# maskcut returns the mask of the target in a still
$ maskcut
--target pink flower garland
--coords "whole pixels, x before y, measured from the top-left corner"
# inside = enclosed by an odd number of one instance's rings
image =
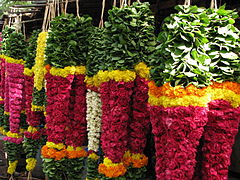
[[[19,133],[20,127],[20,114],[23,109],[23,99],[24,93],[23,95],[24,87],[24,79],[23,72],[24,66],[20,64],[7,63],[7,69],[9,85],[9,106],[10,116],[9,120],[10,124],[10,131],[13,133]]]
[[[146,145],[146,137],[149,130],[150,120],[149,113],[147,105],[148,101],[148,84],[147,86],[148,81],[143,78],[141,78],[137,76],[134,82],[135,85],[133,89],[133,96],[132,94],[133,103],[132,107],[133,111],[133,116],[131,121],[130,122],[130,132],[129,143],[130,149],[132,153],[143,153],[143,151]]]
[[[1,72],[0,77],[1,77],[0,82],[0,98],[3,100],[0,100],[0,104],[3,105],[4,103],[4,99],[3,101],[4,97],[4,92],[5,78],[5,59],[0,59]]]
[[[201,137],[204,130],[203,127],[207,122],[207,109],[204,107],[196,107],[192,106],[186,107],[178,106],[180,107],[172,107],[166,108],[159,106],[151,106],[150,111],[151,121],[153,129],[153,133],[155,136],[156,160],[157,158],[156,167],[156,172],[157,180],[188,180],[192,178],[194,173],[194,167],[196,163],[195,157],[196,157],[197,146],[198,146],[200,137]]]
[[[75,77],[72,84],[72,90],[71,95],[72,93],[70,107],[70,111],[69,116],[70,114],[71,121],[69,125],[68,124],[69,128],[66,132],[66,139],[65,141],[66,145],[77,147],[83,146],[86,141],[87,137],[87,133],[86,128],[87,124],[86,119],[86,85],[84,81],[85,77],[85,75],[80,74],[82,75],[75,75]]]
[[[127,152],[128,138],[128,128],[130,117],[130,108],[131,96],[133,91],[132,89],[134,85],[134,81],[126,82],[118,82],[111,80],[108,82],[102,83],[100,87],[101,98],[102,102],[102,133],[101,138],[102,144],[102,148],[106,157],[108,157],[114,163],[119,163],[123,157],[126,150]]]
[[[237,108],[233,108],[230,103],[224,100],[216,100],[209,103],[209,107],[208,118],[209,120],[207,124],[203,135],[204,139],[204,144],[202,149],[203,153],[202,172],[202,179],[205,180],[213,179],[226,180],[228,179],[228,167],[230,164],[230,158],[232,150],[232,146],[234,142],[234,138],[238,131],[238,127],[240,118],[239,113],[240,115],[240,110]]]
[[[25,94],[26,108],[26,112],[27,120],[26,118],[27,123],[31,126],[33,126],[31,120],[32,122],[32,115],[31,108],[32,100],[33,86],[34,82],[33,81],[33,76],[29,76],[25,75]],[[38,123],[37,125],[39,125]]]
[[[74,78],[74,75],[68,75],[67,79],[59,76],[54,76],[49,73],[46,74],[47,86],[47,106],[46,111],[47,115],[46,119],[47,127],[47,136],[49,142],[53,142],[57,144],[59,143],[63,143],[65,139],[66,135],[66,128],[70,128],[69,125],[70,124],[69,111],[70,98],[71,84]]]

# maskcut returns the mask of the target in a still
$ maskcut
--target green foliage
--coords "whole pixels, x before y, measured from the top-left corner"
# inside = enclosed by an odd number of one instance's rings
[[[87,72],[87,76],[92,76],[96,74],[99,70],[104,70],[104,66],[103,63],[106,59],[107,53],[106,55],[104,44],[104,34],[105,29],[103,27],[102,29],[100,28],[95,27],[92,32],[89,40],[90,44],[89,49],[89,54],[87,59],[86,68]]]
[[[24,137],[23,145],[24,151],[26,154],[26,158],[36,158],[37,153],[40,146],[39,144],[39,140],[36,140]]]
[[[129,166],[125,175],[125,176],[127,179],[136,180],[144,180],[146,177],[147,168],[145,166],[141,168],[135,168],[131,166]]]
[[[2,50],[4,55],[11,57],[15,59],[24,59],[26,52],[27,42],[24,41],[24,37],[22,33],[18,33],[11,28],[8,28],[8,27],[3,31],[3,35]]]
[[[228,80],[233,81],[240,83],[240,59],[239,55],[240,49],[240,39],[239,41],[240,31],[233,25],[235,22],[235,20],[238,16],[237,12],[230,10],[225,10],[223,6],[216,10],[214,9],[208,9],[208,13],[210,17],[210,25],[209,30],[207,35],[209,40],[209,48],[207,51],[212,60],[212,67],[211,72],[213,76],[214,81],[220,82]]]
[[[2,103],[0,106],[0,126],[1,128],[4,124],[4,106]]]
[[[51,23],[51,30],[48,35],[47,46],[45,51],[46,57],[46,63],[59,68],[63,68],[67,66],[85,65],[87,60],[90,33],[92,32],[93,27],[91,23],[92,22],[92,18],[88,16],[84,16],[79,18],[71,14],[63,15],[56,17]]]
[[[26,117],[27,118],[25,113],[21,113],[20,116],[20,128],[27,129],[28,125],[26,121]]]
[[[4,150],[7,154],[8,156],[8,160],[10,161],[14,161],[20,159],[20,153],[22,149],[20,148],[22,148],[22,144],[18,144],[7,141],[4,141]]]
[[[133,69],[136,64],[143,61],[148,63],[150,59],[149,56],[154,50],[155,43],[154,30],[154,19],[148,3],[133,3],[133,5],[122,8],[113,7],[113,9],[109,11],[109,15],[108,20],[105,24],[105,34],[103,40],[103,48],[106,54],[106,59],[104,63],[104,69],[109,70],[119,69],[120,70]]]
[[[9,115],[4,114],[3,119],[3,127],[6,132],[10,131],[9,130]]]
[[[90,180],[94,180],[98,178],[99,180],[100,176],[98,172],[99,161],[98,160],[90,159],[92,158],[87,158],[87,178]]]
[[[32,104],[36,106],[41,106],[45,105],[46,97],[45,89],[43,87],[39,92],[34,86],[33,93],[33,99]]]
[[[156,48],[156,52],[152,61],[151,78],[155,81],[158,86],[170,81],[172,86],[180,85],[185,86],[192,84],[198,87],[203,87],[209,85],[211,80],[217,81],[222,80],[235,80],[240,77],[235,77],[239,72],[239,58],[236,51],[239,51],[239,42],[238,37],[239,31],[231,24],[235,21],[232,19],[237,17],[235,12],[228,10],[224,10],[224,6],[217,10],[206,9],[195,6],[185,7],[187,6],[177,6],[176,8],[179,12],[171,15],[165,19],[165,22],[162,28],[163,30],[158,37],[159,44]],[[233,40],[233,44],[229,43]]]
[[[43,158],[43,170],[44,172],[47,176],[49,180],[60,180],[64,179],[75,180],[81,180],[83,176],[82,171],[83,173],[84,165],[84,158],[68,159],[63,159],[56,161],[53,159],[51,159]]]
[[[38,34],[42,31],[40,30],[34,30],[29,40],[27,49],[27,53],[25,57],[25,62],[24,66],[27,68],[31,69],[34,66],[35,62],[36,52],[37,44]]]

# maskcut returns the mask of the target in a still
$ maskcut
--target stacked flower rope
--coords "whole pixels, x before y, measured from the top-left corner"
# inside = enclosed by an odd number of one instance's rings
[[[44,171],[49,179],[62,179],[64,176],[71,180],[81,179],[84,163],[83,165],[84,159],[87,155],[86,150],[81,146],[85,145],[86,137],[86,86],[84,81],[86,71],[85,67],[88,42],[87,37],[88,39],[92,26],[90,17],[75,17],[72,15],[67,14],[56,17],[51,23],[51,30],[48,35],[46,51],[46,68],[48,72],[45,77],[47,82],[47,89],[46,93],[47,97],[46,119],[47,135],[47,143],[42,149],[42,154],[44,161]]]
[[[34,31],[30,39],[28,48],[27,49],[27,53],[26,60],[24,66],[25,66],[24,70],[25,80],[25,85],[26,107],[26,112],[28,127],[27,131],[24,134],[24,140],[23,144],[24,150],[26,154],[26,164],[27,162],[26,169],[27,171],[31,171],[35,168],[37,161],[36,157],[39,147],[41,144],[41,140],[44,129],[40,128],[42,124],[43,116],[43,112],[40,113],[42,113],[42,117],[37,116],[38,112],[32,111],[33,110],[32,105],[34,92],[33,94],[34,84],[34,75],[33,68],[35,61],[36,55],[36,51],[38,57],[40,56],[39,49],[42,48],[42,53],[44,52],[44,48],[43,48],[38,44],[42,44],[40,40],[38,41],[38,36],[40,32],[38,31]],[[43,38],[43,41],[46,41],[46,33],[43,34],[45,34],[45,38]],[[42,39],[42,36],[39,38]],[[43,60],[43,56],[42,54],[42,58]]]
[[[236,53],[239,48],[239,44],[236,39],[239,35],[239,31],[232,25],[234,21],[232,18],[236,18],[236,14],[232,11],[226,11],[223,6],[218,10],[204,9],[193,6],[188,7],[180,6],[175,7],[179,12],[165,19],[165,23],[163,27],[163,32],[159,34],[160,45],[157,47],[153,67],[151,70],[151,77],[154,81],[149,82],[149,93],[150,117],[155,137],[156,156],[157,160],[156,167],[157,179],[190,179],[194,178],[211,179],[227,179],[229,161],[234,138],[237,132],[239,120],[237,115],[240,102],[238,88],[239,90],[239,58]],[[199,141],[202,136],[204,144],[201,150],[203,155],[202,167],[195,168],[199,172],[194,172],[194,168],[196,164],[196,154]],[[226,51],[221,48],[224,43],[224,38],[233,40],[233,46],[225,43]],[[226,25],[229,34],[223,29]],[[216,28],[218,30],[216,34],[212,35]],[[229,67],[224,67],[227,62]],[[169,37],[174,39],[167,40]],[[219,41],[217,46],[216,41]]]
[[[22,148],[23,134],[24,130],[26,127],[25,121],[26,121],[25,109],[24,90],[24,77],[23,73],[24,67],[24,61],[21,59],[24,57],[26,44],[24,41],[24,36],[20,33],[14,31],[8,35],[4,42],[4,48],[5,70],[6,75],[5,80],[5,85],[6,111],[10,110],[4,114],[9,114],[9,130],[6,134],[6,136],[4,139],[4,143],[8,157],[9,162],[8,173],[12,175],[15,171],[18,161],[20,154],[21,146]]]
[[[109,16],[108,20],[105,24],[105,31],[103,37],[103,44],[106,54],[102,56],[104,60],[102,64],[97,64],[98,73],[91,79],[96,81],[92,84],[100,85],[100,95],[102,103],[102,117],[101,146],[105,155],[103,162],[99,165],[98,172],[102,175],[101,179],[122,178],[138,179],[139,177],[143,178],[147,169],[142,167],[147,166],[147,157],[143,154],[143,150],[146,144],[146,136],[149,122],[147,116],[143,112],[143,108],[147,106],[147,88],[145,80],[140,78],[136,78],[136,73],[134,69],[135,65],[139,64],[137,68],[139,74],[144,74],[147,67],[145,64],[139,62],[148,60],[146,57],[154,50],[153,46],[155,45],[153,34],[149,36],[148,35],[152,33],[154,29],[152,25],[153,21],[152,16],[149,17],[150,12],[148,4],[135,3],[131,6],[127,6],[123,8],[114,8],[109,11]],[[148,36],[149,41],[141,41]],[[139,94],[143,95],[143,99],[139,98]],[[131,135],[130,140],[128,136],[129,131]],[[130,141],[140,142],[135,144]],[[143,91],[138,88],[143,87]],[[132,113],[135,116],[132,118]],[[141,143],[140,147],[137,146]],[[132,108],[132,103],[134,104]]]

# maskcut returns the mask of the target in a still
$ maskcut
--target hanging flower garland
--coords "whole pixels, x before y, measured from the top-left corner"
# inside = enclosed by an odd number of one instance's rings
[[[239,48],[234,48],[230,54],[221,48],[224,43],[220,45],[219,52],[215,49],[216,42],[219,37],[225,38],[221,28],[216,26],[221,18],[226,19],[223,23],[224,28],[229,22],[228,20],[234,13],[229,11],[224,15],[224,7],[219,11],[207,10],[194,6],[190,7],[182,6],[175,7],[179,12],[166,19],[166,22],[163,27],[163,32],[159,34],[159,40],[161,43],[156,50],[155,57],[152,65],[151,74],[151,78],[155,81],[149,82],[149,94],[150,114],[153,131],[155,138],[156,156],[157,160],[156,167],[157,179],[192,179],[194,175],[194,168],[196,164],[196,153],[200,138],[203,134],[204,142],[202,151],[203,157],[201,179],[227,179],[227,169],[229,162],[233,140],[236,133],[239,119],[235,117],[238,111],[232,107],[239,107],[239,95],[234,88],[239,88],[237,83],[228,81],[238,81],[236,76],[239,72],[237,67],[237,55],[233,52]],[[213,37],[211,28],[219,28],[218,33],[222,34],[216,36],[216,41],[211,39]],[[231,36],[234,40],[238,35],[234,34],[235,29],[232,25],[228,25],[231,30]],[[202,14],[209,15],[208,20],[197,23],[202,16]],[[229,66],[228,70],[221,65],[228,60]],[[198,31],[187,32],[193,28],[199,28],[200,26],[204,27]],[[194,43],[194,38],[201,36],[198,43]],[[215,149],[227,147],[225,152]],[[179,31],[185,22],[184,31]],[[171,37],[179,37],[180,42],[177,40]],[[194,13],[194,19],[189,19],[192,15]],[[180,19],[176,24],[175,18]],[[233,44],[236,45],[237,41],[233,40]],[[228,128],[222,126],[226,123]],[[174,50],[169,47],[177,48]],[[220,83],[213,82],[218,80]],[[226,15],[230,17],[221,17]],[[221,55],[221,61],[218,59]],[[223,136],[228,137],[220,139]],[[225,57],[225,53],[229,55]]]
[[[1,129],[1,134],[6,135],[6,134],[9,130],[9,98],[8,93],[9,95],[8,82],[5,80],[6,76],[6,68],[5,66],[6,62],[6,53],[8,56],[10,51],[8,51],[9,47],[7,41],[9,37],[10,34],[14,32],[15,31],[11,28],[5,28],[2,33],[2,39],[1,54],[2,52],[1,59],[3,60],[1,64],[2,65],[1,72],[1,80],[2,94],[3,104],[5,104],[1,107],[5,109],[3,110],[1,109],[3,113],[1,116],[1,124],[0,131]]]
[[[57,17],[51,23],[51,30],[48,37],[46,51],[46,68],[48,71],[45,77],[47,81],[47,89],[46,93],[47,97],[46,119],[47,133],[47,143],[42,149],[42,154],[44,162],[44,171],[49,178],[58,179],[62,179],[63,175],[72,180],[81,179],[84,163],[84,159],[87,155],[86,150],[81,146],[85,145],[86,137],[86,86],[84,81],[86,72],[85,66],[87,49],[86,50],[87,44],[88,33],[91,32],[91,17],[83,17],[79,18],[68,14]],[[59,44],[56,40],[55,36],[57,33]],[[66,31],[62,31],[62,24],[66,30]],[[71,32],[75,34],[75,36],[69,36]],[[82,34],[77,36],[76,32]],[[63,33],[67,31],[67,36]],[[59,61],[59,56],[62,59]]]
[[[27,49],[27,53],[24,71],[25,79],[25,84],[26,106],[26,112],[28,127],[27,131],[24,134],[24,140],[23,144],[24,150],[26,154],[26,164],[27,162],[26,169],[27,171],[31,171],[35,168],[37,161],[36,157],[38,150],[41,145],[41,140],[43,132],[44,134],[44,129],[42,128],[41,127],[43,119],[44,119],[43,112],[36,112],[31,110],[33,110],[32,106],[33,96],[36,97],[34,93],[33,94],[34,84],[33,68],[37,51],[37,56],[41,55],[41,50],[44,51],[44,47],[40,46],[43,44],[42,41],[46,41],[46,33],[42,33],[40,36],[38,31],[34,31],[31,37],[29,42],[29,46]],[[40,40],[38,40],[38,35]],[[34,70],[36,71],[36,66]],[[43,55],[40,56],[43,58]],[[42,34],[44,35],[43,37]],[[40,116],[37,115],[39,114]]]
[[[100,178],[98,171],[98,167],[100,162],[101,156],[102,155],[100,149],[101,149],[100,144],[101,127],[102,109],[102,105],[99,90],[99,86],[97,74],[100,69],[101,60],[104,58],[103,55],[104,50],[103,47],[103,42],[104,28],[94,28],[94,29],[90,37],[90,43],[88,56],[90,57],[87,59],[86,68],[86,75],[85,80],[87,88],[86,102],[87,104],[86,118],[87,122],[88,140],[88,148],[87,171],[87,179],[91,180]]]
[[[8,37],[4,43],[4,47],[6,48],[4,52],[6,56],[5,57],[6,76],[5,80],[7,87],[8,92],[9,93],[5,94],[6,100],[6,110],[9,110],[9,130],[6,134],[6,137],[4,138],[6,151],[8,155],[9,162],[8,173],[12,175],[15,171],[17,163],[19,158],[19,154],[22,144],[23,139],[22,135],[26,126],[25,122],[26,118],[25,112],[24,89],[24,78],[23,71],[24,67],[23,65],[24,61],[21,59],[15,59],[10,57],[21,58],[25,53],[25,47],[24,38],[22,34],[14,32],[12,32]],[[14,43],[15,47],[9,45]]]

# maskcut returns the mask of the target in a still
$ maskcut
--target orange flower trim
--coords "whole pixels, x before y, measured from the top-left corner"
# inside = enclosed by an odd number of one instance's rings
[[[188,95],[189,96],[197,96],[201,97],[205,95],[206,93],[206,88],[198,88],[193,85],[190,85],[185,88],[184,88],[180,86],[173,87],[169,84],[171,83],[166,83],[162,86],[158,87],[156,86],[154,81],[152,81],[148,83],[149,89],[149,93],[155,97],[166,96],[170,98],[181,98]]]
[[[210,87],[214,89],[217,88],[223,89],[227,89],[232,91],[237,94],[240,94],[240,84],[235,82],[227,81],[226,81],[222,83],[213,82],[213,83]]]
[[[131,153],[128,151],[127,151],[124,156],[123,158],[123,162],[126,166],[130,166],[131,165],[135,168],[141,168],[147,165],[148,163],[148,157],[147,157],[143,154],[138,153],[138,154]]]
[[[46,145],[44,145],[41,150],[41,153],[44,158],[49,158],[57,160],[60,160],[66,157],[70,159],[85,157],[87,156],[87,152],[82,148],[76,148],[76,150],[70,150],[70,151],[65,148],[64,148],[60,150],[54,149],[55,148],[50,148]]]
[[[123,163],[112,163],[112,161],[110,159],[106,158],[104,158],[104,162],[100,164],[98,168],[98,172],[105,175],[106,177],[113,178],[117,177],[122,176],[126,173],[127,170]]]

